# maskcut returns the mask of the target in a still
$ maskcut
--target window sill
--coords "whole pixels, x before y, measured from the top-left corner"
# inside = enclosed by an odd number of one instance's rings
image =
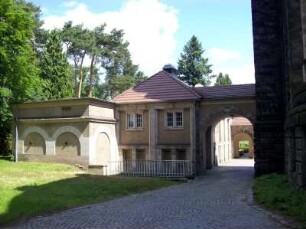
[[[127,131],[143,131],[143,128],[129,128],[127,129],[125,130]]]
[[[184,130],[184,127],[165,127],[164,130],[169,131],[182,130]]]

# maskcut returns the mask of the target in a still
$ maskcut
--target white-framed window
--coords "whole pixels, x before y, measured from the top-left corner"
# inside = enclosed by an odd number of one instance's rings
[[[183,128],[183,112],[181,111],[167,111],[165,117],[165,127],[170,128]]]
[[[127,113],[127,120],[126,118],[127,122],[127,129],[142,129],[143,127],[143,115],[140,113]]]

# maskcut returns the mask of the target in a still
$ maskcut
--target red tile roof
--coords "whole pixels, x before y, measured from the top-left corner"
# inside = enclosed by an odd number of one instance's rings
[[[197,93],[201,95],[203,99],[211,100],[218,99],[237,98],[241,98],[245,97],[250,98],[255,98],[255,84],[243,84],[239,85],[218,86],[209,87],[211,86],[203,87],[197,87],[193,88]]]
[[[233,118],[231,125],[232,126],[251,126],[252,124],[248,119],[241,117],[237,117]]]
[[[121,94],[114,98],[112,101],[119,104],[143,103],[152,102],[164,102],[187,101],[193,101],[199,99],[210,100],[244,98],[255,98],[255,84],[230,85],[228,86],[219,86],[195,87],[193,88],[187,85],[172,75],[164,71],[161,71],[146,80],[131,88],[125,91]]]
[[[170,74],[164,71],[161,71],[146,80],[131,88],[127,90],[113,99],[113,102],[120,104],[134,103],[155,102],[185,101],[192,100],[200,99],[202,97],[196,93],[193,89],[182,82]]]

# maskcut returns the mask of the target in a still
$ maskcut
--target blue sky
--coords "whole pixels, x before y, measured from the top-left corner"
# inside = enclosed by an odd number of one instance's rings
[[[76,24],[83,23],[85,27],[92,28],[105,22],[110,30],[114,27],[125,30],[126,38],[130,43],[130,50],[134,62],[149,76],[159,71],[165,63],[176,64],[183,47],[192,35],[196,35],[201,42],[205,51],[204,55],[209,58],[209,63],[213,65],[212,69],[216,74],[220,72],[228,73],[235,84],[248,83],[254,83],[253,49],[252,41],[251,1],[245,0],[69,0],[65,1],[59,0],[31,0],[34,4],[41,7],[43,13],[42,17],[45,21],[45,28],[50,29],[62,26],[65,21],[71,20]]]

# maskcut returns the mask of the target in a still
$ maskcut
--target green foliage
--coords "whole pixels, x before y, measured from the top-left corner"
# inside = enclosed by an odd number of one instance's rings
[[[216,79],[216,81],[214,85],[215,86],[224,86],[231,85],[232,83],[232,82],[228,74],[223,75],[223,73],[219,73],[219,74]]]
[[[249,149],[249,141],[239,141],[239,149]]]
[[[199,83],[205,85],[210,85],[212,76],[210,75],[212,72],[211,67],[208,63],[208,58],[204,58],[203,55],[205,50],[202,48],[202,44],[199,41],[196,36],[192,36],[191,38],[184,47],[182,52],[178,61],[178,70],[179,78],[183,81],[189,85],[194,86]]]
[[[12,97],[14,101],[22,101],[33,98],[37,93],[39,86],[38,70],[35,65],[35,55],[31,41],[33,37],[33,31],[35,24],[31,14],[27,6],[23,1],[18,1],[9,0],[0,2],[0,13],[1,17],[0,26],[0,38],[1,36],[0,44],[0,88],[6,88],[12,92]]]
[[[23,162],[16,163],[5,160],[0,160],[0,225],[20,218],[29,217],[39,214],[52,212],[91,203],[105,201],[123,196],[169,186],[178,183],[169,180],[152,178],[126,178],[97,176],[86,174],[78,171],[71,166],[62,164]]]
[[[71,97],[73,96],[73,90],[71,78],[69,74],[69,65],[66,56],[63,52],[62,47],[62,42],[59,33],[53,29],[48,35],[44,49],[42,53],[42,58],[40,63],[40,67],[41,71],[40,76],[43,80],[43,96],[48,99],[55,99]]]
[[[286,175],[270,174],[272,175],[267,175],[256,178],[253,189],[254,191],[254,196],[257,202],[264,205],[264,206],[273,210],[277,210],[300,221],[305,229],[306,227],[306,190],[297,190],[292,187],[289,183]]]
[[[67,57],[74,62],[74,80],[78,97],[83,96],[106,98],[112,98],[134,84],[138,81],[137,77],[139,76],[138,67],[132,63],[131,57],[127,47],[128,47],[128,43],[123,38],[124,34],[122,30],[113,29],[109,34],[105,32],[105,24],[97,27],[93,30],[84,29],[82,25],[72,25],[72,22],[67,22],[62,30],[63,39],[67,49]],[[101,70],[105,73],[105,83],[99,84],[100,80],[99,78]],[[90,65],[89,68],[83,66],[85,57],[89,57],[90,61]],[[123,82],[118,82],[120,78]]]
[[[12,115],[10,109],[10,104],[14,102],[21,102],[39,97],[40,93],[40,80],[38,76],[39,71],[35,65],[36,60],[32,42],[34,35],[33,31],[36,24],[32,13],[32,9],[30,5],[21,0],[8,0],[4,1],[0,1],[0,67],[0,123],[1,128],[0,139],[1,149],[7,153],[10,149],[9,143],[10,141],[10,128]]]

